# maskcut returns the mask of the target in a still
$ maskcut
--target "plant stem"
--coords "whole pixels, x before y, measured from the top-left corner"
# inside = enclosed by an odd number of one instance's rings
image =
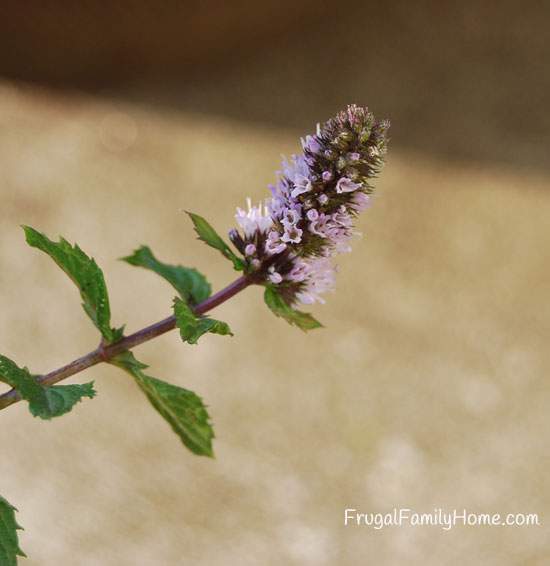
[[[109,362],[112,358],[121,353],[170,331],[176,327],[176,320],[174,314],[158,322],[144,328],[111,344],[100,344],[98,348],[64,366],[44,375],[37,377],[37,381],[43,385],[52,385],[97,364],[104,362]],[[196,314],[201,315],[226,301],[253,283],[249,277],[243,275],[229,285],[197,305],[193,309]],[[5,408],[21,400],[21,395],[13,388],[0,396],[0,410]]]

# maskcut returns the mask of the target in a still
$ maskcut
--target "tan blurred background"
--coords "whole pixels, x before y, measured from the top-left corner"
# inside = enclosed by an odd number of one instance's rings
[[[550,76],[545,48],[550,10],[545,4],[408,2],[331,4],[239,1],[226,6],[213,2],[165,2],[162,8],[127,2],[109,6],[97,2],[4,4],[0,32],[0,352],[38,372],[50,370],[95,347],[97,336],[79,309],[77,292],[51,261],[25,246],[20,223],[76,241],[102,265],[110,289],[114,322],[133,330],[165,316],[171,307],[172,290],[154,276],[116,261],[140,244],[149,244],[161,259],[201,268],[218,289],[234,277],[229,264],[195,240],[183,209],[205,214],[221,232],[232,226],[234,208],[248,196],[262,199],[283,154],[298,151],[298,138],[349,102],[368,104],[377,115],[392,119],[392,146],[375,205],[359,223],[365,236],[341,262],[337,293],[314,312],[327,328],[305,335],[275,319],[262,304],[260,289],[250,289],[215,312],[234,329],[235,338],[206,337],[200,347],[184,347],[174,333],[135,350],[154,375],[199,392],[209,405],[217,432],[215,461],[190,455],[129,379],[112,367],[96,367],[78,378],[96,381],[97,399],[80,403],[70,415],[47,424],[34,420],[22,403],[1,413],[0,493],[20,508],[21,540],[29,565],[249,565],[416,564],[546,565],[550,562],[548,448],[550,412],[548,333],[549,219]],[[438,507],[490,513],[539,513],[540,527],[391,528],[381,531],[342,525],[345,507],[381,513],[401,506],[427,513]]]

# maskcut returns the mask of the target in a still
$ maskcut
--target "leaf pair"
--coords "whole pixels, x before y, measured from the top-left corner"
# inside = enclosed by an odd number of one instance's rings
[[[215,436],[207,410],[200,397],[193,392],[178,386],[160,380],[143,373],[147,366],[138,361],[131,352],[125,352],[110,362],[125,370],[133,376],[137,384],[155,408],[169,424],[185,446],[195,454],[213,457],[212,441]],[[196,315],[191,307],[207,299],[211,292],[211,286],[204,276],[195,269],[166,264],[157,259],[148,246],[142,246],[130,256],[123,258],[128,264],[145,268],[157,274],[170,283],[181,297],[174,299],[174,312],[182,340],[190,344],[196,344],[199,338],[207,332],[226,335],[231,333],[228,324],[213,319]]]
[[[212,441],[215,436],[207,410],[200,397],[191,391],[147,375],[142,371],[148,367],[138,361],[131,352],[125,352],[110,362],[124,369],[133,376],[136,382],[154,407],[166,420],[185,446],[195,454],[213,457]],[[211,288],[205,277],[194,269],[164,264],[156,258],[148,247],[142,246],[131,255],[123,259],[130,264],[151,270],[169,282],[178,292],[181,298],[175,298],[173,308],[176,321],[182,340],[190,344],[197,344],[199,338],[206,333],[232,335],[229,326],[224,322],[195,314],[192,307],[208,298]]]

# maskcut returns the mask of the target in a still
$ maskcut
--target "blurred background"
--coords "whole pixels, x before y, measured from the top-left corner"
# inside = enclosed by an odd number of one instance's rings
[[[163,260],[198,267],[218,290],[234,277],[229,263],[195,240],[183,209],[203,214],[223,233],[232,226],[235,205],[263,198],[283,155],[298,151],[300,137],[353,101],[392,121],[392,143],[375,204],[359,222],[365,237],[341,261],[337,292],[313,312],[327,328],[305,335],[274,318],[263,306],[260,289],[249,289],[215,312],[231,325],[236,337],[205,336],[199,348],[182,346],[174,332],[137,349],[136,356],[151,366],[151,374],[198,392],[209,406],[217,432],[215,461],[191,456],[126,376],[112,367],[96,367],[77,377],[96,381],[97,399],[80,403],[70,415],[46,425],[32,418],[22,403],[1,413],[0,493],[18,507],[28,565],[237,565],[427,564],[539,565],[548,564],[550,495],[547,470],[550,393],[548,340],[550,84],[547,50],[549,6],[538,2],[351,2],[344,5],[308,1],[164,2],[159,6],[142,2],[19,3],[6,1],[0,23],[0,352],[37,373],[53,369],[96,347],[97,335],[78,307],[79,296],[65,276],[45,257],[25,245],[20,223],[78,242],[104,269],[111,296],[114,323],[134,330],[168,315],[173,292],[160,279],[116,260],[145,243]],[[488,513],[539,513],[540,527],[391,528],[380,531],[343,525],[344,508],[383,513],[402,506],[426,513],[438,507]]]

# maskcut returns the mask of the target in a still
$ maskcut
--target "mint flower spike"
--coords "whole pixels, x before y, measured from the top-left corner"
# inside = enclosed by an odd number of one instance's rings
[[[270,187],[272,196],[254,207],[249,198],[247,210],[238,208],[235,217],[241,231],[230,230],[229,237],[245,258],[245,271],[258,282],[273,286],[289,306],[325,302],[321,295],[334,288],[336,268],[332,261],[335,254],[351,251],[350,240],[356,233],[353,224],[356,216],[369,206],[373,187],[370,182],[382,169],[387,148],[389,120],[377,121],[367,108],[351,105],[324,124],[318,125],[316,133],[302,139],[302,153],[283,161],[276,184]]]

